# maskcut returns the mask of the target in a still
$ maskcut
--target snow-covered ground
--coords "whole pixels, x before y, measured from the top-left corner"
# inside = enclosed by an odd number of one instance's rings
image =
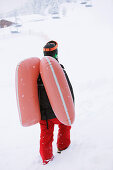
[[[11,34],[10,32],[11,28],[0,29],[0,170],[28,170],[47,169],[51,170],[55,169],[59,170],[63,168],[66,170],[70,169],[73,170],[113,170],[113,92],[113,50],[112,46],[113,42],[113,22],[112,18],[113,14],[113,4],[112,0],[95,0],[92,8],[86,8],[78,3],[74,6],[70,6],[70,11],[67,12],[67,16],[58,20],[54,20],[50,18],[37,21],[29,17],[22,18],[23,22],[23,26],[21,28],[21,32],[17,34]],[[52,162],[45,166],[41,165],[41,159],[39,153],[39,149],[40,129],[39,124],[25,128],[20,125],[19,117],[17,107],[15,91],[15,70],[18,63],[25,58],[36,57],[43,58],[42,48],[48,40],[56,40],[59,45],[59,60],[65,67],[73,86],[76,100],[75,102],[76,118],[71,131],[71,143],[70,147],[59,155],[56,150],[57,130],[57,125],[55,128],[55,134],[53,146],[55,158]]]

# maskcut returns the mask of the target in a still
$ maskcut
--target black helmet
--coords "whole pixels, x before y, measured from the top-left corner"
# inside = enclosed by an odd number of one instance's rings
[[[44,56],[50,56],[56,59],[57,61],[58,59],[58,48],[57,50],[58,45],[57,42],[53,41],[49,41],[43,48]]]

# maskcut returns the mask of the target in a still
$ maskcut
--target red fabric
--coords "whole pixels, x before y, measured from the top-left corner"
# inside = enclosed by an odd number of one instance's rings
[[[52,147],[53,137],[54,125],[57,124],[58,124],[59,128],[57,140],[57,147],[59,150],[63,150],[67,148],[70,144],[71,140],[70,142],[70,132],[71,126],[67,126],[63,124],[56,118],[54,119],[49,119],[48,122],[48,130],[47,128],[47,124],[46,120],[41,120],[40,123],[41,132],[40,137],[40,154],[42,158],[43,162],[43,163],[47,162],[47,160],[49,161],[53,156],[53,151]]]

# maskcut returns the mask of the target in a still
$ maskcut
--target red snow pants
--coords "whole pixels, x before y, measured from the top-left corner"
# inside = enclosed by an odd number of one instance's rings
[[[71,140],[70,142],[70,132],[71,126],[67,126],[63,124],[56,118],[52,119],[49,119],[48,122],[48,130],[47,128],[47,124],[46,120],[41,120],[40,123],[41,132],[40,137],[40,154],[42,158],[44,164],[46,161],[47,160],[51,160],[51,159],[53,156],[53,152],[52,145],[53,139],[54,125],[57,124],[58,124],[59,130],[58,129],[57,143],[57,147],[59,150],[63,150],[67,148],[70,144]]]

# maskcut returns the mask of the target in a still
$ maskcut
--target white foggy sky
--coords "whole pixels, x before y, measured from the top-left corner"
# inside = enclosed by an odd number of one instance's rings
[[[7,12],[21,6],[22,5],[27,1],[29,0],[0,0],[0,13],[5,12]]]

